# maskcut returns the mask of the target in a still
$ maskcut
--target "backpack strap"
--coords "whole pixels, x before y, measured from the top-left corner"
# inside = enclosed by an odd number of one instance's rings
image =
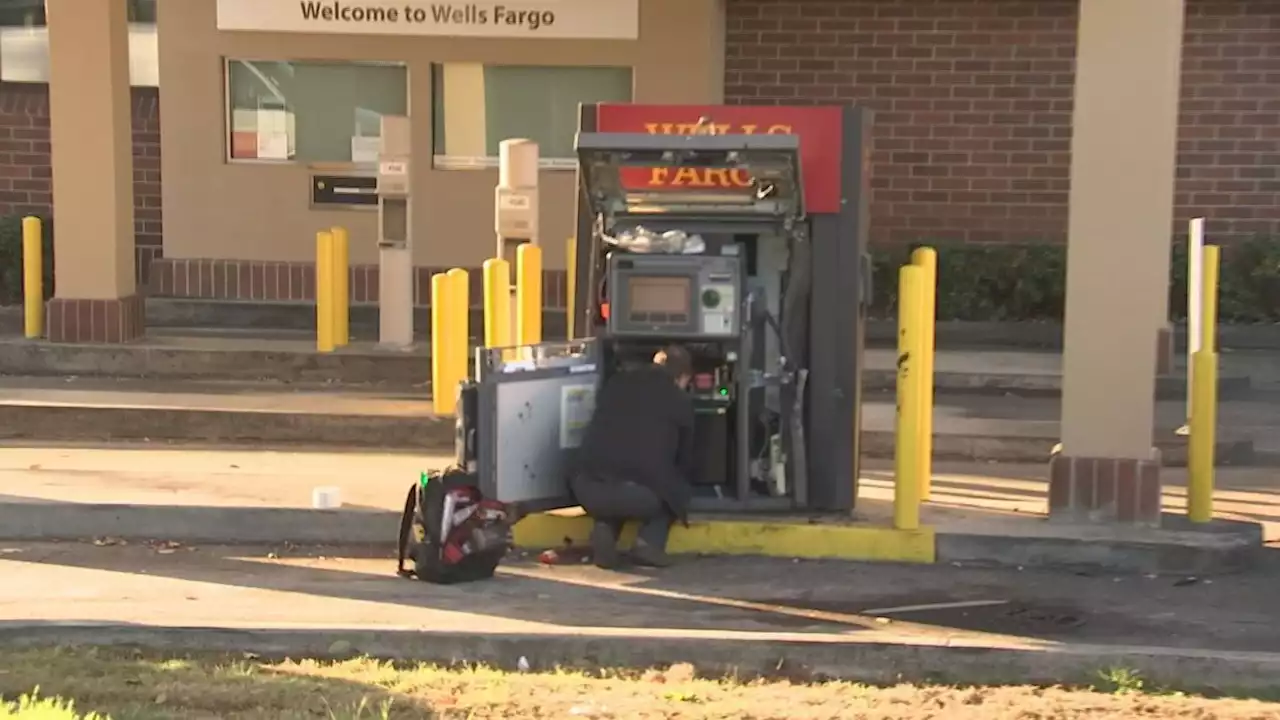
[[[419,486],[415,483],[408,491],[401,519],[398,540],[398,564],[397,575],[404,578],[411,579],[415,576],[414,570],[405,568],[405,562],[410,544],[414,519],[417,510]]]

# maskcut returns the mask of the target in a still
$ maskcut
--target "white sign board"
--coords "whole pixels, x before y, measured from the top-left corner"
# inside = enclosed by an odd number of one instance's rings
[[[380,164],[379,171],[381,175],[394,177],[407,175],[407,166],[404,162],[390,161],[385,161]]]
[[[560,448],[565,449],[576,448],[580,446],[595,409],[596,391],[594,384],[565,386],[561,389],[560,426]]]
[[[519,211],[531,209],[531,199],[526,195],[505,193],[500,195],[499,202],[500,208],[504,210]]]
[[[219,30],[270,32],[553,39],[639,39],[639,0],[508,0],[502,2],[431,2],[424,0],[218,0],[217,26]]]

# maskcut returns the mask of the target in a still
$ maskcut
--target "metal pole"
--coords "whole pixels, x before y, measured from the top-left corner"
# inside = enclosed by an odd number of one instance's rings
[[[1204,232],[1205,222],[1204,218],[1193,218],[1189,223],[1187,258],[1187,358],[1188,362],[1187,391],[1187,417],[1190,418],[1191,402],[1194,392],[1194,375],[1190,368],[1191,359],[1200,349],[1203,288],[1203,276],[1202,263],[1204,243]]]
[[[511,345],[510,322],[510,274],[509,263],[499,258],[493,258],[485,261],[483,266],[484,314],[485,323],[484,334],[485,346],[489,348],[507,347]]]
[[[328,353],[335,351],[334,332],[334,236],[329,230],[317,233],[315,270],[316,274],[316,330],[317,352]]]
[[[1215,476],[1217,388],[1218,360],[1216,350],[1217,315],[1220,256],[1219,247],[1210,245],[1203,248],[1200,314],[1198,351],[1192,356],[1189,371],[1193,378],[1192,388],[1188,469],[1188,518],[1195,523],[1207,523],[1212,519]]]
[[[447,391],[451,384],[451,362],[450,343],[454,334],[449,322],[455,317],[450,307],[454,299],[450,279],[445,273],[438,273],[431,276],[431,331],[430,340],[433,407],[436,414],[445,415],[455,413],[455,394]]]
[[[516,345],[522,346],[533,345],[542,342],[542,325],[543,303],[542,270],[543,266],[541,248],[531,244],[523,244],[517,250],[517,280],[516,297],[517,313],[515,317]]]
[[[455,268],[448,271],[450,299],[449,311],[451,315],[449,356],[452,364],[450,394],[456,402],[457,385],[469,377],[468,361],[471,356],[470,347],[470,318],[469,273],[459,268]]]
[[[566,339],[572,341],[575,337],[575,326],[577,275],[577,239],[571,236],[566,243],[567,292],[566,299]]]
[[[334,343],[336,347],[346,347],[350,341],[349,321],[350,305],[350,281],[349,236],[345,228],[336,226],[331,230],[334,241],[334,268]]]
[[[923,316],[924,270],[912,264],[900,268],[899,292],[898,355],[895,461],[894,528],[904,530],[914,530],[919,528],[921,491],[919,439],[923,384],[920,365],[924,346],[920,323]]]
[[[43,235],[41,218],[29,216],[23,219],[22,224],[24,319],[25,338],[30,339],[38,339],[44,336],[45,305],[44,300],[43,267]]]
[[[921,307],[922,317],[920,323],[922,349],[919,368],[921,386],[921,402],[919,450],[920,455],[919,468],[921,483],[921,500],[930,500],[932,479],[933,419],[936,306],[937,266],[937,253],[933,248],[921,247],[912,252],[912,264],[922,269],[922,292]]]

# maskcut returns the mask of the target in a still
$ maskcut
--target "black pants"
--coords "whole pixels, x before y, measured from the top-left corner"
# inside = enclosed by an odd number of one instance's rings
[[[644,486],[635,483],[601,479],[580,473],[572,479],[571,486],[577,501],[596,522],[607,524],[617,538],[626,521],[633,520],[641,522],[637,537],[647,545],[656,549],[665,550],[674,516],[655,492]]]

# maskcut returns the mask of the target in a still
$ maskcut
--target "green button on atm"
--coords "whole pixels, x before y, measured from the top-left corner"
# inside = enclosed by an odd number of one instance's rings
[[[715,289],[705,289],[701,296],[702,305],[707,308],[713,309],[719,306],[721,299],[720,293]]]

